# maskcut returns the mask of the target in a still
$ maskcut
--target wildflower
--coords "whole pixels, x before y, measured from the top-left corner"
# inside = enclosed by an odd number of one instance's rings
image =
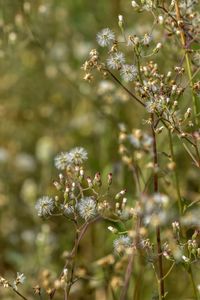
[[[146,108],[147,112],[152,113],[156,111],[160,111],[162,110],[162,106],[160,102],[152,99],[151,99],[147,101],[146,104]]]
[[[109,46],[113,41],[114,43],[115,38],[115,34],[108,28],[106,28],[104,29],[97,34],[97,41],[100,46],[103,47]]]
[[[110,69],[119,69],[125,62],[125,57],[123,53],[121,52],[116,52],[107,59],[107,64]]]
[[[0,276],[0,286],[4,286],[2,287],[7,288],[9,287],[9,285],[8,281],[4,278]]]
[[[54,207],[54,203],[53,199],[47,196],[43,196],[42,198],[38,199],[37,203],[36,203],[35,207],[38,212],[38,216],[41,217],[48,217],[46,216],[51,215],[52,210],[53,212]]]
[[[138,71],[137,73],[137,69],[134,65],[130,65],[127,64],[123,65],[120,73],[124,81],[129,82],[134,80],[137,75]]]
[[[56,168],[60,170],[64,170],[70,162],[70,157],[68,153],[66,152],[62,152],[56,156],[54,160],[55,166]]]
[[[122,15],[118,15],[118,24],[121,29],[123,29],[123,26],[124,20]]]
[[[147,46],[149,45],[153,38],[152,35],[148,34],[145,34],[142,40],[142,43]]]
[[[64,215],[67,216],[73,215],[74,213],[74,207],[72,205],[66,204],[65,205],[63,204],[62,203],[61,208],[62,210]]]
[[[154,53],[160,52],[158,51],[162,48],[162,44],[160,43],[159,42],[153,50],[153,54]]]
[[[84,148],[80,147],[75,147],[77,148],[73,148],[68,154],[70,158],[71,163],[74,163],[75,165],[79,165],[83,163],[84,161],[88,159],[88,154],[86,150]]]
[[[93,198],[89,197],[84,197],[86,198],[82,198],[78,204],[78,211],[80,216],[87,221],[93,218],[97,215],[97,207],[96,202]]]
[[[115,239],[113,243],[115,252],[119,254],[124,252],[127,248],[130,248],[132,243],[130,237],[126,235],[123,235],[119,237],[120,238]]]
[[[137,1],[132,1],[131,4],[133,8],[138,8],[140,6],[135,2]]]
[[[17,286],[20,284],[23,284],[26,278],[23,273],[21,273],[17,272],[17,277],[14,282],[13,284],[13,288],[16,290],[17,290]]]
[[[158,18],[158,22],[161,26],[163,24],[164,20],[163,16],[161,15],[159,15]]]
[[[135,35],[133,36],[129,35],[128,37],[127,46],[137,46],[138,45],[140,41],[139,37]]]

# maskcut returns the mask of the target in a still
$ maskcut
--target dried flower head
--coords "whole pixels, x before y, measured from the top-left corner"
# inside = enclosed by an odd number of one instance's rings
[[[88,159],[88,154],[86,150],[82,147],[76,147],[74,148],[68,153],[70,162],[76,165],[79,165],[83,164],[84,161]]]
[[[89,197],[84,197],[86,198],[82,198],[78,204],[77,208],[80,216],[87,221],[93,218],[97,215],[97,204],[95,200],[93,198]]]
[[[60,170],[64,170],[66,168],[70,161],[70,157],[68,153],[66,152],[62,152],[56,156],[54,160],[55,164],[55,167]]]
[[[125,62],[125,57],[123,53],[121,52],[117,52],[113,54],[107,59],[107,64],[110,69],[120,69],[121,67]]]
[[[17,272],[17,276],[14,282],[13,283],[13,287],[16,291],[19,284],[23,284],[26,278],[24,274],[22,273]]]
[[[42,196],[44,197],[39,198],[35,206],[36,209],[39,217],[46,217],[50,216],[54,208],[54,203],[53,199],[48,196]]]
[[[120,71],[121,76],[124,81],[126,82],[130,82],[134,80],[137,75],[138,72],[136,67],[134,65],[130,65],[126,64],[124,65],[123,65]]]
[[[4,278],[0,276],[0,286],[4,286],[2,287],[7,288],[9,287],[9,285],[8,281]]]
[[[142,40],[143,45],[149,46],[147,45],[149,45],[153,38],[151,34],[145,34]]]
[[[115,38],[115,35],[113,31],[108,28],[106,28],[104,29],[97,34],[97,40],[98,44],[102,47],[105,47],[110,45],[114,42]]]
[[[113,243],[114,247],[114,251],[119,254],[120,254],[124,253],[126,249],[131,247],[132,242],[130,237],[126,235],[123,235],[119,237],[120,238],[115,239]]]

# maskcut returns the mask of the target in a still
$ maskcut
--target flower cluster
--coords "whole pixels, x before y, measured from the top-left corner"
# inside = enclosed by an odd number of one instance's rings
[[[80,147],[76,147],[69,152],[62,152],[55,157],[55,165],[57,169],[62,170],[66,169],[67,167],[68,166],[73,164],[76,165],[82,165],[84,161],[88,159],[88,155],[84,148]]]
[[[58,193],[54,197],[44,196],[38,199],[35,207],[39,217],[47,218],[53,216],[58,216],[62,215],[71,220],[77,221],[78,220],[84,220],[85,222],[89,222],[99,216],[104,218],[111,217],[123,220],[127,220],[132,217],[130,213],[126,208],[127,199],[123,197],[125,193],[125,189],[118,193],[114,198],[118,200],[114,209],[112,203],[112,198],[109,194],[110,186],[112,183],[112,173],[107,174],[106,190],[101,178],[101,175],[98,171],[93,178],[86,176],[83,164],[88,156],[86,150],[81,147],[77,147],[68,152],[63,152],[55,157],[55,164],[58,169],[65,170],[65,173],[60,173],[57,180],[54,181],[54,185]],[[105,191],[100,194],[101,190]]]

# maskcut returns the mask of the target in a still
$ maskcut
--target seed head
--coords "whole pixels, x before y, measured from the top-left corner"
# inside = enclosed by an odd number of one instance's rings
[[[120,254],[124,253],[127,248],[130,248],[132,243],[130,237],[126,235],[123,235],[119,237],[120,238],[115,239],[113,243],[114,247],[114,251],[119,254]]]
[[[86,198],[82,198],[78,204],[77,208],[80,216],[87,221],[94,218],[97,214],[97,206],[96,202],[93,198],[89,197],[84,197]]]
[[[40,217],[48,217],[52,212],[54,208],[54,203],[53,199],[47,196],[43,196],[42,198],[39,198],[35,206],[36,209],[38,213],[39,218]]]
[[[68,154],[70,159],[70,162],[76,165],[80,165],[83,164],[84,161],[88,159],[88,154],[86,150],[82,147],[75,147],[77,148],[73,148]]]
[[[125,82],[130,82],[134,80],[137,75],[138,72],[136,67],[134,65],[130,65],[126,64],[122,66],[120,73],[122,77]]]
[[[66,152],[62,152],[56,156],[54,160],[55,166],[56,168],[60,170],[64,170],[68,165],[70,162],[70,157],[68,153]]]
[[[110,28],[106,28],[104,29],[97,34],[97,40],[98,44],[102,47],[110,46],[114,41],[115,40],[115,36],[114,32],[109,29]]]
[[[114,70],[115,69],[120,69],[121,67],[125,62],[125,57],[123,53],[121,52],[116,52],[107,59],[107,64],[109,68]]]

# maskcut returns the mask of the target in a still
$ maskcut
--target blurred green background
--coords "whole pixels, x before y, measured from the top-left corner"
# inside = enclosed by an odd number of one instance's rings
[[[10,279],[17,270],[26,274],[28,286],[36,284],[41,272],[47,268],[57,275],[64,263],[63,252],[71,249],[73,233],[71,225],[55,218],[49,221],[42,221],[38,218],[34,207],[36,199],[41,195],[48,193],[53,193],[52,182],[57,174],[53,164],[53,158],[59,151],[66,151],[75,146],[83,146],[89,152],[88,169],[90,174],[100,171],[101,173],[114,172],[114,187],[116,191],[127,186],[130,196],[134,190],[131,175],[124,170],[118,154],[118,124],[122,122],[127,123],[129,128],[144,126],[142,122],[143,114],[138,106],[127,101],[127,96],[117,88],[114,95],[104,98],[99,81],[94,82],[90,85],[83,81],[83,73],[81,67],[87,57],[90,50],[96,47],[96,34],[101,28],[108,27],[118,30],[117,23],[118,14],[125,15],[129,30],[133,29],[137,32],[146,32],[150,26],[147,17],[134,14],[130,9],[130,0],[108,0],[95,1],[87,0],[36,0],[32,1],[18,0],[0,0],[0,142],[0,272]],[[82,244],[80,251],[83,261],[91,262],[108,253],[113,249],[105,229],[107,224],[101,226],[97,224],[86,237]],[[162,61],[162,68],[169,68],[177,54],[168,51],[172,44],[168,44],[164,51],[168,52],[169,61]],[[0,289],[0,298],[6,300],[15,299],[13,295]],[[101,234],[95,234],[95,230],[100,230]],[[150,285],[147,291],[152,292]],[[189,177],[196,176],[194,172]],[[184,153],[185,165],[187,160]],[[180,163],[183,158],[179,155]],[[188,181],[186,173],[186,186]]]

